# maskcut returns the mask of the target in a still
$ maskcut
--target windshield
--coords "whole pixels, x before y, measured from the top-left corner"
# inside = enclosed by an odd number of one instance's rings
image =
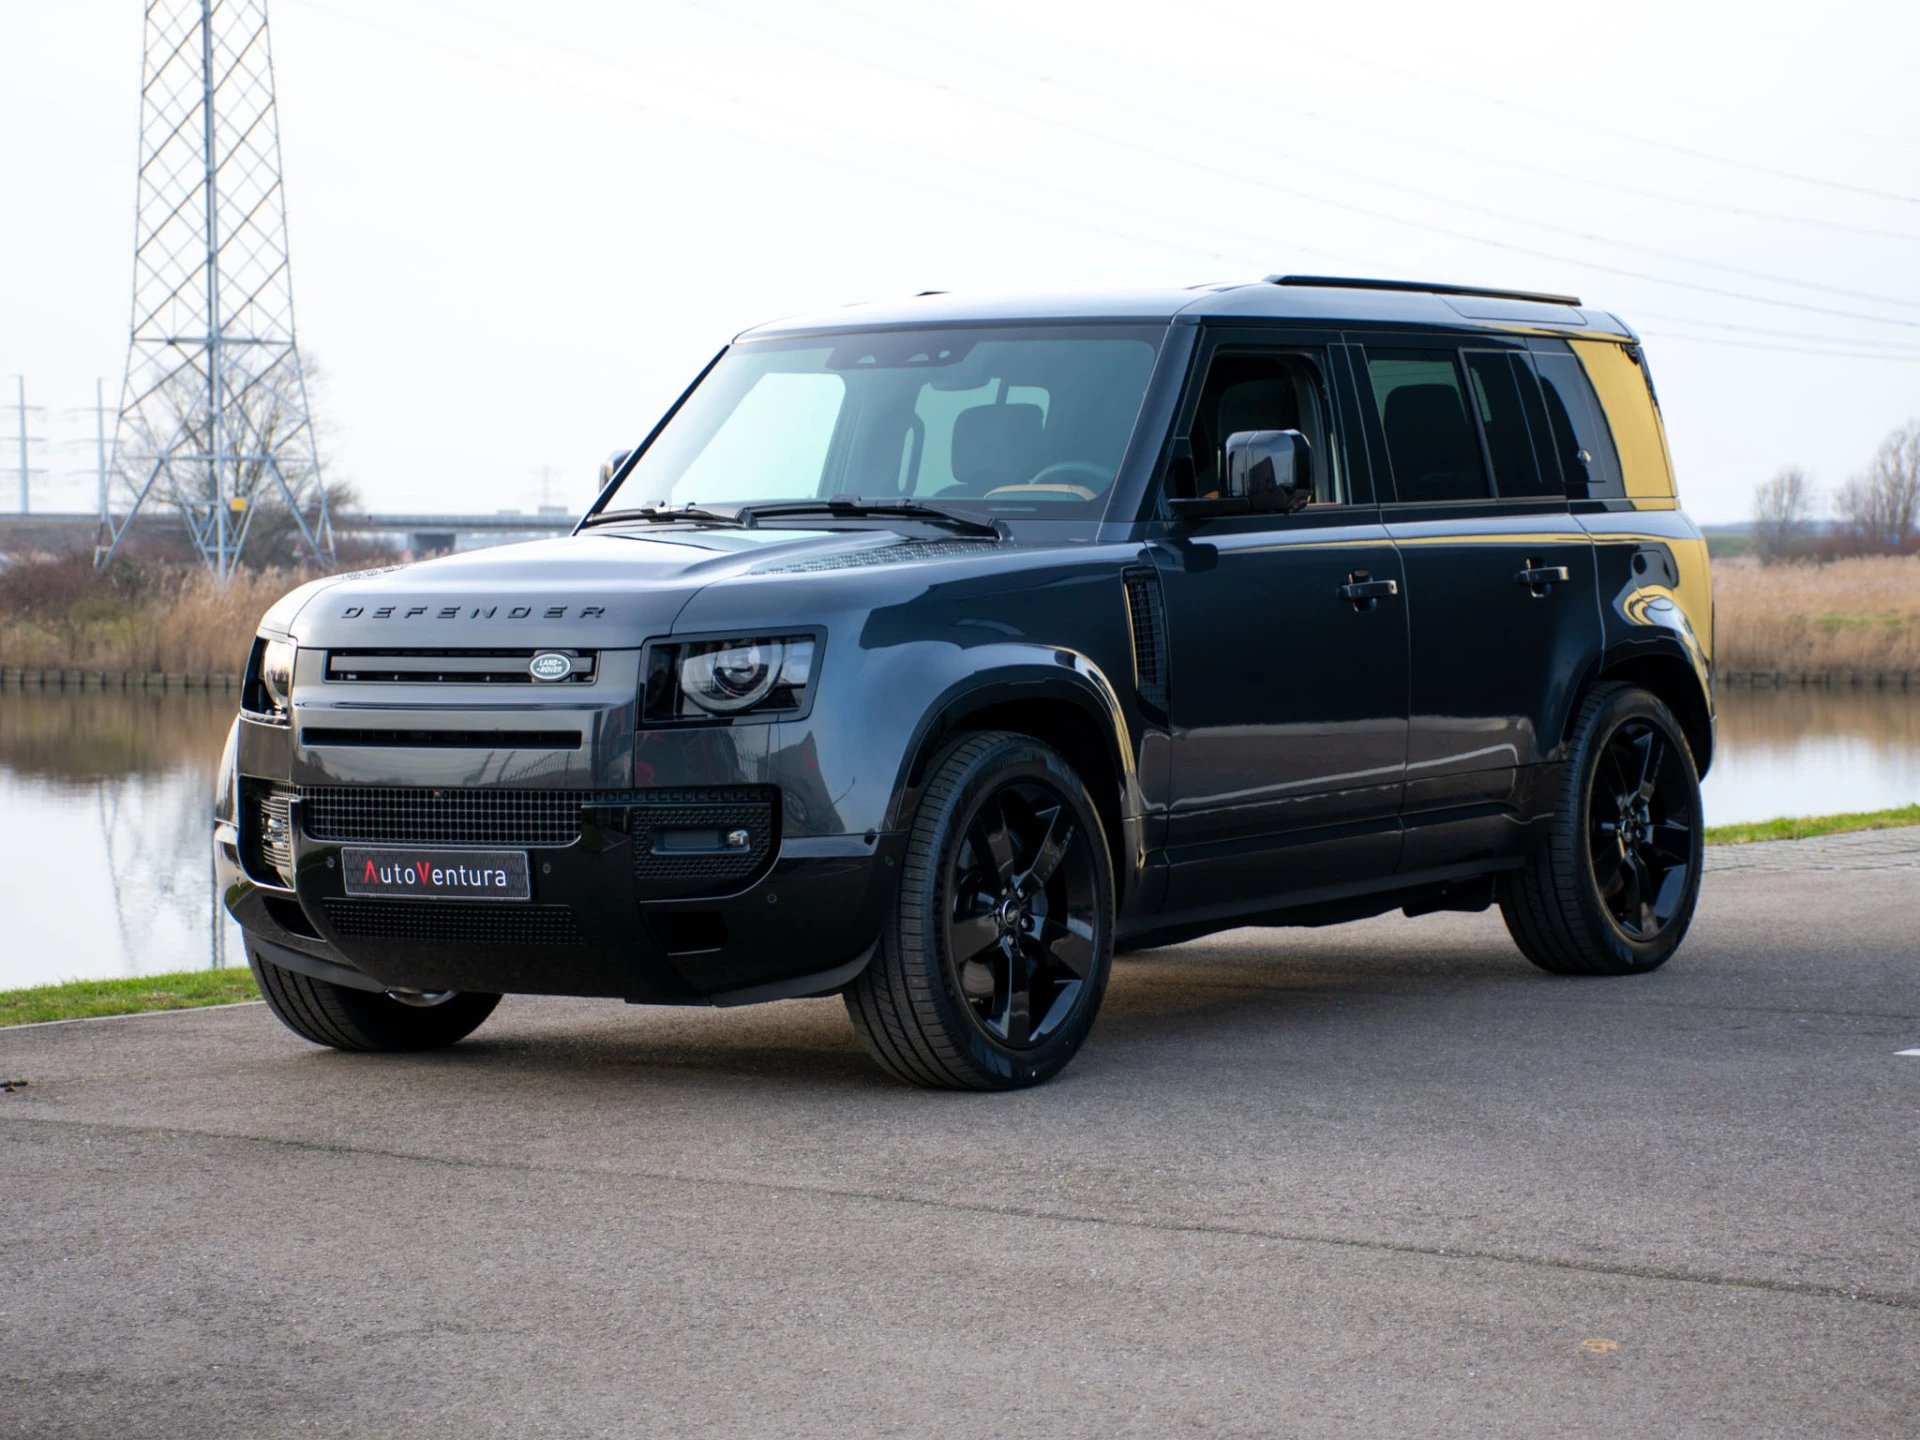
[[[1133,326],[1081,325],[874,332],[741,343],[726,353],[654,440],[606,506],[606,510],[857,497],[874,504],[912,501],[1003,516],[1086,518],[1102,512],[1136,422],[1164,329]]]

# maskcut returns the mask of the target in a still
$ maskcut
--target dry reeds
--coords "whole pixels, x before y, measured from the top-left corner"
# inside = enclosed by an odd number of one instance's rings
[[[1716,619],[1715,659],[1720,672],[1778,672],[1839,675],[1869,673],[1920,672],[1920,558],[1891,556],[1845,559],[1830,563],[1762,566],[1747,560],[1717,560],[1713,566]]]
[[[198,568],[93,570],[90,558],[77,556],[13,566],[0,574],[0,665],[12,668],[59,668],[116,672],[209,674],[236,673],[243,669],[252,638],[264,610],[304,577],[284,571],[240,572],[223,587]]]

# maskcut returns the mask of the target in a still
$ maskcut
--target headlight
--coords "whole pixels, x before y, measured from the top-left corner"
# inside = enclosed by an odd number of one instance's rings
[[[290,694],[297,647],[292,642],[263,636],[256,639],[249,661],[242,694],[242,708],[259,716],[284,717],[290,710]]]
[[[657,721],[803,710],[812,676],[815,642],[810,636],[787,636],[657,646],[651,654],[645,701],[646,718]]]
[[[276,710],[285,711],[290,708],[290,697],[296,651],[296,646],[288,641],[270,640],[263,649],[261,667],[261,680],[263,688]]]

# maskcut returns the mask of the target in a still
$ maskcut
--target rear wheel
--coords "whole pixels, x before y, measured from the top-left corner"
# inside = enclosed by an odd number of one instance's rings
[[[250,945],[247,956],[262,995],[272,1013],[292,1031],[311,1042],[342,1050],[370,1052],[416,1051],[447,1047],[466,1037],[490,1015],[502,997],[496,994],[476,992],[375,992],[358,990],[312,977],[265,960]]]
[[[1602,684],[1587,697],[1575,725],[1559,802],[1546,845],[1500,885],[1500,905],[1510,932],[1524,954],[1542,968],[1561,974],[1618,975],[1651,970],[1668,961],[1683,939],[1696,909],[1704,857],[1699,784],[1692,754],[1672,714],[1658,698],[1637,686]]]
[[[871,964],[844,992],[849,1013],[866,1048],[895,1078],[942,1088],[1005,1089],[1037,1084],[1058,1072],[1076,1053],[1094,1022],[1110,968],[1113,926],[1113,882],[1105,837],[1087,789],[1063,758],[1039,741],[1011,733],[984,733],[959,740],[933,763],[911,828],[895,908]]]

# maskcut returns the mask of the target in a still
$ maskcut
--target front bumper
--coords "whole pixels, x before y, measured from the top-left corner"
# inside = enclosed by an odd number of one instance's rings
[[[870,956],[891,902],[903,842],[898,834],[811,836],[777,840],[759,873],[727,893],[652,900],[636,872],[635,839],[626,804],[583,793],[577,837],[562,845],[528,845],[532,895],[528,902],[349,898],[342,877],[342,842],[309,836],[299,797],[289,807],[294,883],[287,887],[240,834],[245,814],[216,826],[216,868],[224,902],[264,958],[326,978],[371,989],[454,990],[617,997],[636,1002],[729,1004],[821,993],[851,980]]]

